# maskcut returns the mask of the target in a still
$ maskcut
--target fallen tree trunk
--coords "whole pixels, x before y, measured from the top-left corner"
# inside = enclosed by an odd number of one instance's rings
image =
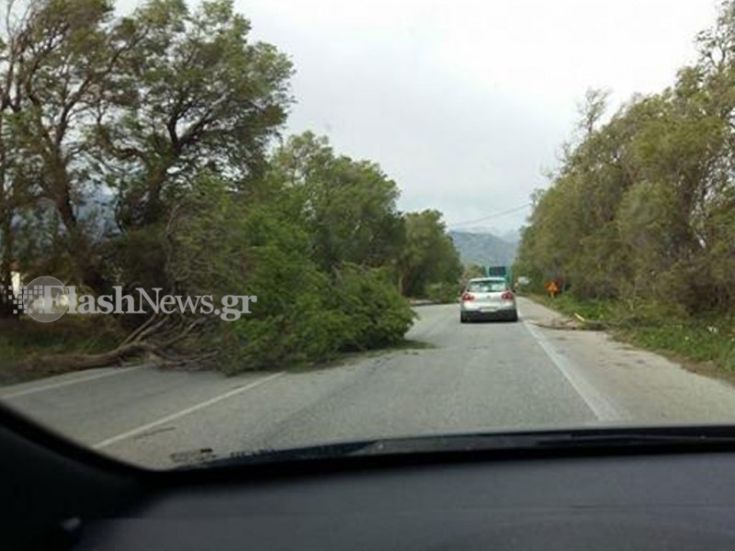
[[[48,355],[30,359],[21,366],[29,370],[40,369],[49,374],[120,365],[125,361],[138,357],[156,365],[169,367],[186,365],[210,359],[215,356],[215,352],[179,355],[175,348],[178,343],[191,336],[194,331],[202,326],[204,320],[198,319],[182,325],[182,320],[175,320],[153,316],[132,332],[118,347],[106,352],[92,354],[74,353]]]
[[[88,369],[118,365],[127,359],[142,355],[151,351],[151,345],[144,343],[127,343],[107,352],[95,354],[80,354],[76,353],[49,355],[31,359],[22,366],[27,369],[42,369],[49,373]]]

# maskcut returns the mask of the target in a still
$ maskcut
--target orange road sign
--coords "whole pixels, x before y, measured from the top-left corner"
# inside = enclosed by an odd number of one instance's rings
[[[546,289],[551,297],[555,297],[559,292],[559,288],[555,281],[551,280],[551,281],[547,282],[545,286]]]

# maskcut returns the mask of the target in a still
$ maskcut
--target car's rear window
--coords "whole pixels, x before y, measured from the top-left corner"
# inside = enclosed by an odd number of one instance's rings
[[[470,282],[468,287],[468,291],[473,292],[501,292],[506,289],[506,285],[504,281],[479,281],[477,282]]]

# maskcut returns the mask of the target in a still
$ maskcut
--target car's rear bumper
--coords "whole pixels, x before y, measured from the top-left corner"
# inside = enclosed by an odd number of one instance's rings
[[[468,320],[499,319],[515,319],[517,316],[517,311],[515,303],[508,303],[491,307],[471,305],[473,306],[461,305],[460,309],[462,317]]]
[[[517,317],[517,311],[504,309],[493,312],[481,312],[477,311],[463,312],[464,318],[469,321],[502,320],[515,320]]]

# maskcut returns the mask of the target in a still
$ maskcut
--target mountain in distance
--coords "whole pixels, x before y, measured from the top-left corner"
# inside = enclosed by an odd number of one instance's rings
[[[512,265],[515,258],[518,246],[517,232],[506,232],[506,239],[488,232],[474,229],[468,230],[452,230],[448,232],[453,241],[463,264],[478,264],[484,266],[507,266]]]
[[[506,242],[515,243],[519,242],[521,238],[521,230],[518,228],[502,230],[492,226],[468,226],[458,230],[456,229],[452,230],[450,226],[450,231],[453,231],[461,233],[484,234],[491,234]]]

